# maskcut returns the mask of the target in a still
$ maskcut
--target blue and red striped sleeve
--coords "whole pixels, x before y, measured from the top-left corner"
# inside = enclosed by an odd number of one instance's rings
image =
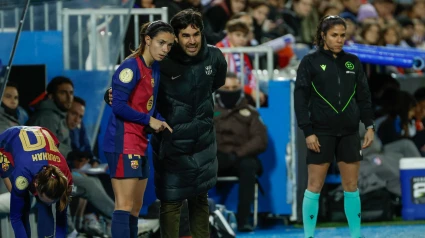
[[[13,229],[15,233],[15,238],[26,238],[31,237],[30,232],[28,221],[29,217],[30,203],[28,189],[29,184],[32,182],[31,176],[25,176],[24,174],[20,174],[20,175],[12,179],[11,201],[10,212],[10,218]]]
[[[140,75],[136,59],[132,58],[123,62],[113,75],[112,93],[113,97],[112,108],[114,114],[126,121],[137,123],[143,125],[148,125],[150,120],[150,115],[135,110],[128,105],[128,101],[130,97],[140,78]]]

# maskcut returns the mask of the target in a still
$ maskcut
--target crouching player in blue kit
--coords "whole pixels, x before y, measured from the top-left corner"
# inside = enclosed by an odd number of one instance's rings
[[[59,143],[57,138],[47,129],[40,127],[15,126],[8,129],[0,135],[0,161],[1,167],[0,174],[7,188],[11,192],[10,217],[16,238],[31,238],[29,222],[29,215],[31,202],[30,199],[31,194],[37,199],[38,220],[38,237],[54,237],[59,238],[66,237],[67,217],[67,207],[69,202],[72,189],[72,176],[68,166],[66,160],[59,151],[57,147]],[[52,205],[56,203],[56,233],[55,235],[54,218],[52,211]]]

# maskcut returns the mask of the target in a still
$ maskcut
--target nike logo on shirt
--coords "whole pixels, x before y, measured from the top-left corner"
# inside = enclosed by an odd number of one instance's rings
[[[179,76],[173,76],[172,75],[171,80],[173,80],[181,76],[182,75],[177,75]]]

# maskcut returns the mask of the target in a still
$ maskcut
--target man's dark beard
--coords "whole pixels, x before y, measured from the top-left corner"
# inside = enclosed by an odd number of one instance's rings
[[[54,102],[57,107],[63,112],[66,112],[70,109],[66,108],[63,104],[62,105],[58,99],[54,99]]]

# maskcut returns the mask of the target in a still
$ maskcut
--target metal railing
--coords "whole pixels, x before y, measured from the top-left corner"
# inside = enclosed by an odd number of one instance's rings
[[[246,74],[244,64],[245,66],[244,57],[245,54],[254,55],[253,68],[252,72],[256,79],[256,85],[255,90],[257,91],[255,100],[257,109],[260,107],[260,100],[259,96],[260,86],[259,84],[260,80],[272,80],[274,75],[273,50],[271,47],[261,46],[256,47],[246,47],[224,48],[219,49],[224,53],[227,62],[229,62],[229,54],[239,54],[240,62],[240,78],[242,86],[244,88]],[[260,69],[260,56],[266,54],[266,69]]]
[[[127,29],[127,22],[124,17],[131,15],[134,19],[134,45],[139,46],[139,34],[140,28],[139,15],[149,15],[149,21],[153,21],[155,15],[159,15],[163,21],[168,22],[167,7],[162,8],[142,9],[62,9],[63,18],[64,50],[64,63],[65,69],[70,69],[71,65],[70,61],[71,57],[70,40],[71,40],[70,27],[71,27],[70,18],[75,16],[77,19],[77,35],[78,69],[82,70],[83,69],[83,19],[88,17],[87,24],[87,32],[89,40],[89,52],[88,61],[85,68],[87,70],[98,70],[113,69],[117,61],[112,60],[109,53],[112,49],[110,43],[109,38],[112,34],[110,28],[112,21],[118,20],[119,35],[118,39],[123,40]],[[124,54],[125,50],[121,40],[119,52],[121,59],[125,58]],[[100,36],[103,38],[103,42],[104,48],[99,48],[98,40]],[[109,59],[105,62],[102,62],[101,59]]]
[[[47,31],[55,29],[56,30],[62,30],[62,14],[63,4],[61,0],[56,2],[45,2],[41,4],[35,4],[30,5],[28,14],[26,22],[29,23],[24,25],[24,30],[28,31],[41,30]],[[16,32],[19,25],[19,19],[21,12],[20,7],[15,7],[13,8],[6,8],[0,9],[0,32]],[[55,9],[55,19],[51,21],[51,15],[49,11],[53,8]],[[52,27],[50,23],[56,23],[56,28]],[[39,27],[35,27],[36,17],[38,17],[37,24]],[[39,24],[41,20],[43,24]],[[6,18],[10,20],[8,22]]]

